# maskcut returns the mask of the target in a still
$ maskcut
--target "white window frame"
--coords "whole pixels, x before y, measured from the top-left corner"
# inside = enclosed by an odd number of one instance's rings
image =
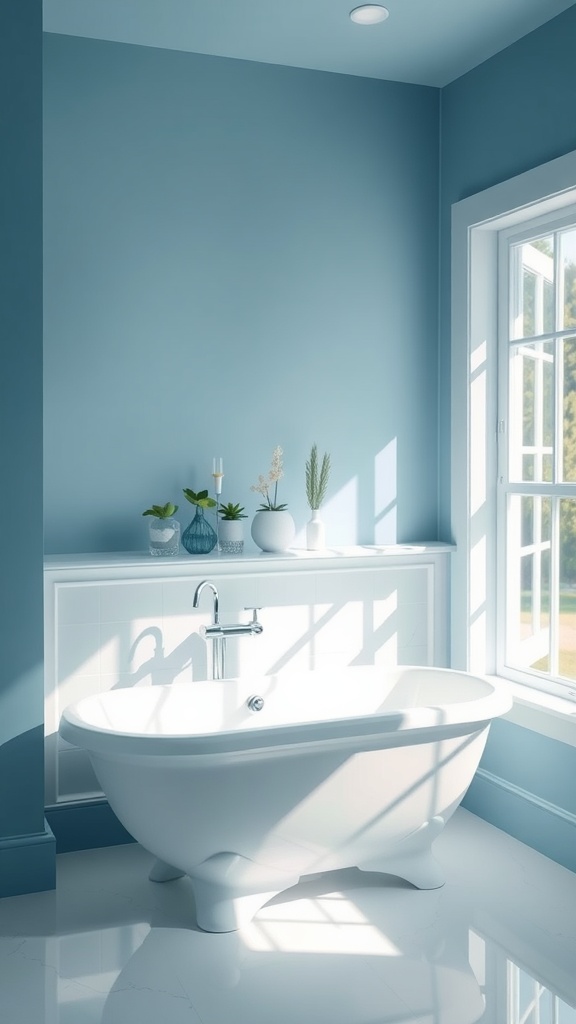
[[[452,486],[451,501],[453,540],[457,544],[452,565],[451,666],[484,675],[498,675],[498,635],[496,613],[497,568],[496,564],[498,395],[498,233],[538,217],[562,216],[576,201],[576,151],[454,204],[452,208],[451,339],[451,466]],[[565,699],[514,682],[515,707],[511,719],[576,746],[576,705]]]
[[[515,575],[506,540],[506,531],[509,525],[509,514],[506,509],[509,496],[513,494],[536,494],[544,489],[548,495],[558,498],[576,497],[576,486],[574,482],[559,483],[540,486],[508,481],[511,425],[505,422],[508,418],[509,371],[510,367],[509,340],[512,334],[509,299],[518,282],[512,274],[513,247],[540,235],[549,235],[576,224],[576,205],[571,205],[545,217],[523,220],[521,225],[501,230],[498,235],[499,340],[497,356],[499,400],[498,423],[503,429],[498,431],[497,549],[499,553],[497,568],[497,590],[502,612],[496,624],[496,673],[519,682],[558,696],[576,698],[576,683],[555,684],[553,680],[509,664],[506,649],[509,632],[517,625],[515,609],[519,606],[519,592],[513,601],[509,595],[503,600]],[[527,665],[549,650],[552,660],[557,646],[557,635],[559,582],[555,575],[554,559],[551,566],[552,579],[551,598],[555,606],[549,626],[535,633],[521,643],[527,647],[526,660]],[[558,523],[553,521],[551,541],[541,543],[536,536],[533,541],[537,547],[553,548],[558,542]],[[550,334],[576,336],[576,327],[565,331],[557,322]],[[554,450],[556,460],[562,460],[561,438],[557,436],[554,448],[550,448],[550,455]],[[558,306],[564,304],[560,290],[562,283],[559,274],[556,281],[556,300]],[[557,378],[556,385],[560,387],[562,371],[560,363],[555,362]],[[521,471],[519,465],[512,480],[520,481]],[[514,305],[519,309],[520,299],[515,294]],[[527,337],[525,344],[529,345],[536,339]],[[555,475],[558,480],[560,473],[557,464]],[[561,419],[556,424],[556,432],[562,424]],[[511,618],[506,623],[506,612]]]

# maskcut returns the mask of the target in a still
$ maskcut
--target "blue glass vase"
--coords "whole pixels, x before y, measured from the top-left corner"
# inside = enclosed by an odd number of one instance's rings
[[[213,550],[217,542],[217,536],[216,532],[206,520],[204,514],[204,509],[198,505],[194,518],[182,534],[181,542],[185,549],[191,554],[207,554]]]

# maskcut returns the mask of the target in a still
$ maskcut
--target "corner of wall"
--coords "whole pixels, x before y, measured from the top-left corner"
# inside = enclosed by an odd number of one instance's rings
[[[30,835],[11,837],[0,840],[0,898],[55,889],[56,882],[56,840],[46,820],[43,832]]]

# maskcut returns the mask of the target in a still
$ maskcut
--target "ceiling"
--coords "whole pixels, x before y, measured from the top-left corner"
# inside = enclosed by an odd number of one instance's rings
[[[389,19],[372,27],[353,24],[348,12],[362,0],[43,0],[45,31],[157,47],[375,78],[442,87],[573,5],[573,0],[380,0],[389,9]]]

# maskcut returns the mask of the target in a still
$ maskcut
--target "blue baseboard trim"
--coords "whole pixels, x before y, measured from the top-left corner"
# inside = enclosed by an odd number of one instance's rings
[[[47,807],[45,813],[56,839],[57,854],[124,844],[136,841],[120,823],[105,798],[88,801],[81,801]]]
[[[576,872],[576,815],[480,767],[461,805],[469,811],[570,870]]]
[[[46,820],[44,832],[0,839],[0,898],[8,897],[55,889],[56,883],[56,843],[54,835]]]

